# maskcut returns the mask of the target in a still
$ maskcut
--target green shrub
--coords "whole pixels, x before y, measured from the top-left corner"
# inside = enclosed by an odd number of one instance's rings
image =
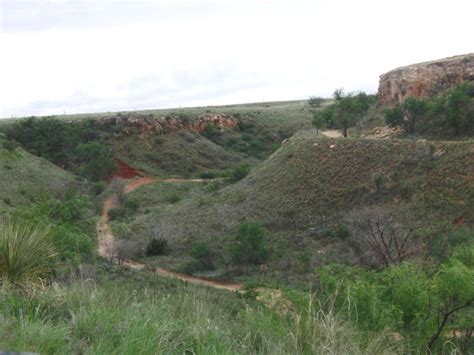
[[[234,240],[231,250],[232,263],[239,266],[244,266],[252,264],[256,265],[265,262],[269,256],[269,251],[263,226],[257,222],[244,222],[239,225],[237,234]]]
[[[210,270],[214,268],[214,257],[213,253],[209,244],[204,242],[199,242],[192,245],[191,249],[190,254],[197,262],[200,270]]]
[[[124,204],[124,208],[125,208],[130,211],[133,212],[137,211],[140,205],[139,200],[130,198],[125,198]]]
[[[347,240],[350,235],[349,229],[348,229],[347,225],[343,224],[336,224],[334,225],[329,227],[322,233],[324,237],[336,240]]]
[[[2,143],[3,148],[9,151],[12,151],[18,147],[18,143],[14,142],[16,141],[8,140],[4,140]]]
[[[182,198],[180,194],[178,192],[174,191],[165,195],[165,201],[172,204],[179,202]]]
[[[222,181],[218,181],[216,180],[210,182],[205,185],[205,190],[210,193],[216,192],[217,191],[224,185]]]
[[[384,188],[385,183],[385,179],[384,175],[380,174],[376,174],[373,179],[375,187],[376,187],[376,191],[379,192]]]
[[[128,214],[128,212],[126,208],[122,207],[115,207],[108,210],[109,220],[112,221],[117,220],[125,218]]]
[[[236,182],[243,179],[244,178],[249,174],[250,170],[250,166],[247,164],[240,164],[234,168],[230,171],[228,180],[231,182]]]
[[[202,179],[212,179],[216,178],[217,174],[216,172],[211,171],[207,171],[199,174],[199,177]]]
[[[24,221],[11,218],[11,217],[4,216],[0,218],[0,277],[3,282],[8,281],[17,284],[24,284],[25,282],[32,281],[43,276],[52,270],[55,253],[51,236],[51,232],[49,228],[38,225],[32,225]]]
[[[308,104],[312,107],[319,108],[324,101],[325,100],[321,97],[316,97],[312,96],[308,101]]]
[[[168,241],[164,239],[160,238],[152,238],[149,242],[146,248],[146,255],[149,256],[156,256],[165,255],[169,252]]]

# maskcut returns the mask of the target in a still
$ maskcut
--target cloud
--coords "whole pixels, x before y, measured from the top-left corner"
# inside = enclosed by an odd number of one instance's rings
[[[329,96],[336,87],[376,92],[379,75],[398,66],[472,51],[470,16],[474,11],[474,5],[468,0],[452,0],[448,7],[444,1],[354,1],[282,1],[278,0],[260,1],[240,0],[218,1],[205,0],[119,1],[106,0],[62,1],[4,0],[2,4],[2,21],[0,69],[0,116],[52,114],[120,110],[177,106],[220,104],[251,101],[305,98],[312,95]]]

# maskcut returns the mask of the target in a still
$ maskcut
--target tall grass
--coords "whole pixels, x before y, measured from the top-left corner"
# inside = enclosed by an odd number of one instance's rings
[[[10,282],[14,284],[19,284],[27,282],[35,281],[46,273],[52,268],[52,264],[55,254],[49,228],[36,225],[32,225],[20,220],[12,218],[8,216],[0,216],[0,277],[2,282]]]
[[[150,354],[256,354],[334,354],[338,353],[359,354],[382,354],[391,351],[387,344],[380,342],[382,338],[356,332],[350,325],[339,320],[334,312],[324,312],[311,297],[305,307],[295,307],[286,314],[279,314],[261,303],[242,298],[232,293],[161,280],[156,276],[134,283],[133,276],[123,281],[96,283],[89,280],[76,282],[68,286],[58,286],[37,292],[34,297],[24,301],[17,295],[0,290],[0,313],[5,318],[0,326],[0,348],[7,350],[35,351],[43,353]]]

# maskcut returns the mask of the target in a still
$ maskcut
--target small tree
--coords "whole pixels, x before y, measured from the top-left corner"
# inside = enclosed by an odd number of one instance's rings
[[[403,110],[405,115],[404,122],[405,131],[410,134],[415,133],[417,123],[422,120],[427,111],[427,107],[426,102],[422,99],[417,98],[413,97],[408,97],[405,101],[403,105]]]
[[[383,111],[385,119],[385,122],[391,127],[398,127],[403,125],[404,114],[400,106],[396,106],[396,107],[388,109],[386,109]]]
[[[354,241],[359,250],[363,251],[360,260],[369,266],[377,268],[400,264],[404,261],[411,257],[421,254],[421,244],[415,234],[415,228],[407,221],[393,211],[380,208],[368,208],[351,213],[347,220],[348,226]]]
[[[193,245],[191,250],[190,255],[199,262],[201,268],[209,270],[214,268],[214,255],[209,244],[204,242],[198,242]]]
[[[449,320],[453,318],[454,314],[460,311],[474,306],[474,271],[458,261],[454,260],[441,266],[434,278],[434,293],[438,298],[438,302],[434,307],[437,313],[437,327],[436,331],[431,338],[428,347],[431,350],[437,339],[438,339]]]
[[[345,94],[342,88],[335,90],[333,96],[335,100],[334,109],[334,122],[342,131],[344,137],[348,137],[348,128],[359,124],[363,117],[367,112],[370,106],[370,99],[368,95],[363,92]]]
[[[312,125],[316,128],[317,132],[317,134],[319,134],[319,130],[324,126],[325,122],[325,110],[323,111],[319,111],[315,112],[314,117],[313,115]]]
[[[308,101],[309,105],[314,108],[319,108],[324,101],[325,100],[321,97],[316,97],[312,96]]]
[[[269,251],[263,226],[257,222],[244,222],[239,225],[238,232],[234,240],[234,244],[231,250],[232,263],[239,266],[247,266],[251,264],[256,265],[263,263],[269,257]]]
[[[169,251],[168,241],[166,239],[158,238],[152,238],[149,242],[146,248],[146,255],[149,256],[153,256],[166,255]]]

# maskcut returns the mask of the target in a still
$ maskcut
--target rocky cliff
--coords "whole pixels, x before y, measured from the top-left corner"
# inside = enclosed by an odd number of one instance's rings
[[[385,106],[403,102],[408,96],[425,97],[429,97],[445,89],[458,84],[463,81],[474,81],[474,53],[463,55],[427,62],[411,65],[395,69],[380,76],[379,87],[378,92],[380,104]]]
[[[238,120],[228,115],[213,113],[207,113],[196,117],[172,116],[160,117],[151,115],[141,114],[130,116],[119,116],[107,118],[112,124],[122,127],[121,132],[125,134],[137,133],[144,134],[153,133],[164,134],[177,131],[186,131],[203,132],[210,123],[219,129],[230,128],[238,125]]]

